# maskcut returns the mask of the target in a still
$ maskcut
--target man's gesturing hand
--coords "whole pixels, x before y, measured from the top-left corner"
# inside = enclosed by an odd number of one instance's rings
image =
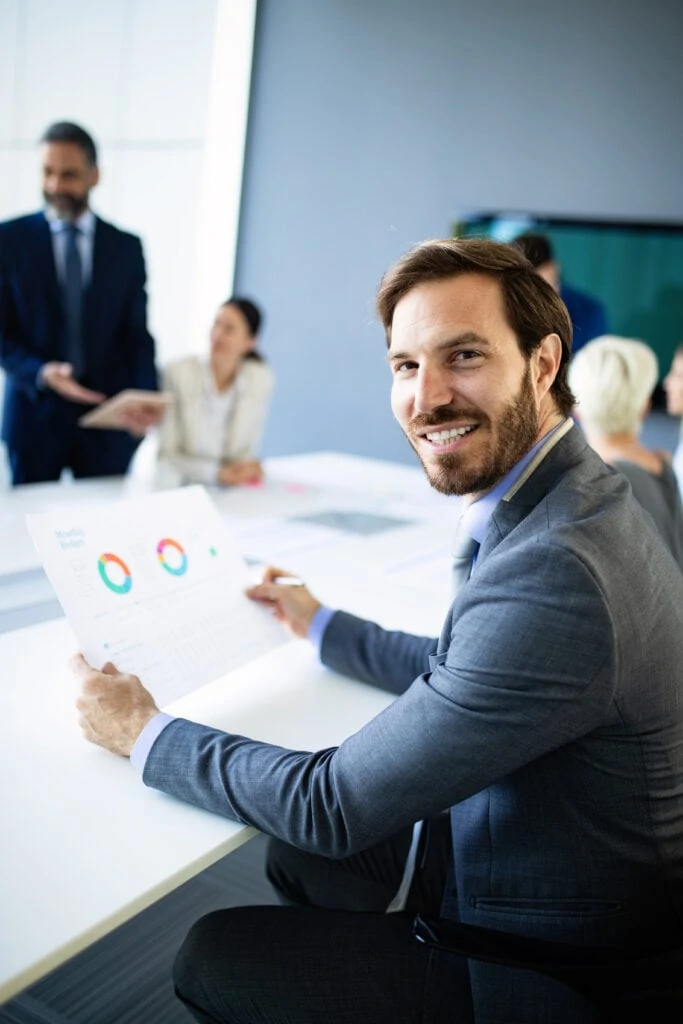
[[[292,574],[271,566],[265,570],[262,582],[246,591],[247,597],[272,609],[276,618],[296,637],[303,638],[307,636],[312,619],[321,606],[320,602],[314,598],[305,586],[282,586],[273,581],[279,577],[286,577]]]
[[[70,363],[53,361],[43,364],[41,372],[42,383],[66,400],[82,404],[100,404],[107,398],[103,393],[94,391],[79,384],[73,377],[73,368]]]
[[[70,660],[70,667],[80,684],[80,692],[75,704],[80,712],[79,724],[87,740],[119,755],[128,756],[143,729],[159,710],[150,694],[136,676],[119,672],[112,663],[107,663],[101,672],[90,666],[81,653]]]

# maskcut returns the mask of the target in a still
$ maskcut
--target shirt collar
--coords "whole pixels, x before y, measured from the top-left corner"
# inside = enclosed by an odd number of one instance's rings
[[[96,220],[94,213],[89,209],[87,209],[72,223],[78,228],[82,235],[90,238],[94,235]],[[65,230],[69,227],[71,222],[67,222],[53,216],[46,212],[46,216],[50,229],[53,234],[58,234]]]
[[[493,510],[500,500],[509,500],[566,432],[573,426],[573,420],[565,419],[540,439],[515,465],[499,482],[493,489],[471,504],[465,509],[460,522],[459,531],[464,531],[481,545]]]

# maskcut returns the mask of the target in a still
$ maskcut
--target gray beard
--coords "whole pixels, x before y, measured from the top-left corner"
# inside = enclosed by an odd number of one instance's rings
[[[71,224],[77,220],[88,207],[87,197],[84,201],[75,201],[64,208],[57,208],[51,201],[44,197],[46,214],[49,220],[59,220],[64,223]]]

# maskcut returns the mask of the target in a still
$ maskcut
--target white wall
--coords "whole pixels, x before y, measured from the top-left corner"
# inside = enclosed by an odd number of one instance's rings
[[[91,200],[96,213],[142,236],[147,262],[151,328],[161,363],[207,345],[202,326],[213,316],[213,306],[229,294],[232,283],[256,0],[0,0],[0,220],[40,208],[40,158],[36,141],[50,122],[69,119],[85,126],[99,143],[102,181]],[[221,144],[221,132],[230,144]]]

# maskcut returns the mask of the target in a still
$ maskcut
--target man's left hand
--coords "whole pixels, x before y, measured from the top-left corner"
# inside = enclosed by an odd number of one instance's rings
[[[80,692],[75,704],[80,712],[79,723],[87,740],[121,756],[129,756],[138,737],[146,725],[159,711],[151,695],[136,676],[119,672],[113,664],[107,663],[101,672],[90,666],[81,653],[70,660],[70,667],[80,684]]]

